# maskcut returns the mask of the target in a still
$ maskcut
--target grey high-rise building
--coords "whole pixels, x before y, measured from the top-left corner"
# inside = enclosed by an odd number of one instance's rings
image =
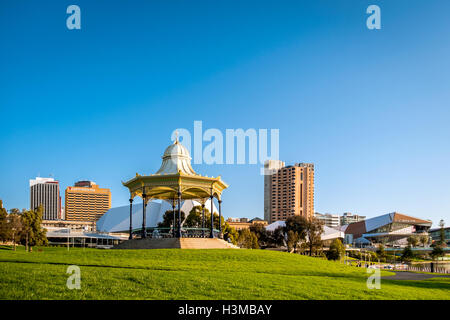
[[[30,209],[34,210],[41,205],[43,206],[43,220],[56,220],[61,219],[61,202],[59,186],[59,182],[54,180],[53,178],[44,178],[38,177],[35,179],[30,179]]]

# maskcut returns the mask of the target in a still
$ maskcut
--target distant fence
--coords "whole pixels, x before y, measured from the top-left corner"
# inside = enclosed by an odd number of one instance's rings
[[[420,266],[408,265],[405,267],[400,270],[409,271],[424,272],[435,273],[446,274],[450,274],[450,270],[444,267],[437,266],[432,264],[425,266],[424,265]],[[396,270],[396,268],[393,269]]]

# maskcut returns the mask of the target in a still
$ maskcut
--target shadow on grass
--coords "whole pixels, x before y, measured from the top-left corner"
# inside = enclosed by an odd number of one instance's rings
[[[52,262],[45,262],[31,261],[9,260],[0,260],[1,263],[11,263],[26,264],[49,265],[61,265],[65,266],[74,265],[86,267],[103,268],[126,269],[147,270],[170,271],[178,271],[180,270],[169,269],[171,268],[154,267],[150,268],[142,267],[124,266],[106,265],[102,264],[102,265],[89,264],[77,263]]]
[[[13,246],[9,245],[0,245],[0,250],[4,250],[13,251]]]
[[[449,278],[441,277],[437,277],[435,278],[424,280],[396,280],[382,279],[382,284],[386,283],[393,286],[410,287],[428,289],[435,289],[450,290],[450,282],[446,283],[441,281],[435,281],[438,280],[448,279]]]

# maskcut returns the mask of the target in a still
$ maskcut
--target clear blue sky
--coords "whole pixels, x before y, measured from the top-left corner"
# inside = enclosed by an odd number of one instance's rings
[[[0,6],[0,196],[8,209],[29,207],[29,178],[52,175],[61,182],[62,189],[81,179],[95,180],[100,186],[112,188],[112,206],[126,205],[129,196],[121,181],[131,178],[135,173],[150,174],[159,168],[162,153],[170,141],[170,133],[177,127],[192,129],[194,120],[202,120],[204,128],[257,128],[280,128],[280,158],[288,163],[313,162],[316,167],[315,211],[338,213],[348,211],[370,216],[396,211],[433,220],[435,226],[441,217],[450,223],[450,41],[450,3],[446,1],[349,1],[105,1],[32,1],[2,0]],[[224,216],[263,217],[263,176],[259,175],[260,165],[196,165],[193,169],[205,175],[221,175],[231,186],[224,194]],[[366,29],[366,9],[371,3],[381,6],[382,30]],[[82,30],[67,30],[66,9],[72,3],[81,7]]]

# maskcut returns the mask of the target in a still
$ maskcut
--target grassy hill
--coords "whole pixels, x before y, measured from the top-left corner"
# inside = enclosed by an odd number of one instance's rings
[[[380,290],[366,288],[367,270],[319,259],[286,253],[261,250],[187,250],[172,249],[150,250],[113,250],[83,249],[45,248],[40,252],[36,249],[31,253],[25,253],[22,247],[17,253],[3,247],[0,251],[0,299],[450,299],[450,278],[437,278],[424,281],[408,281],[382,280]],[[81,290],[69,290],[66,286],[68,265],[78,265],[81,269]]]

